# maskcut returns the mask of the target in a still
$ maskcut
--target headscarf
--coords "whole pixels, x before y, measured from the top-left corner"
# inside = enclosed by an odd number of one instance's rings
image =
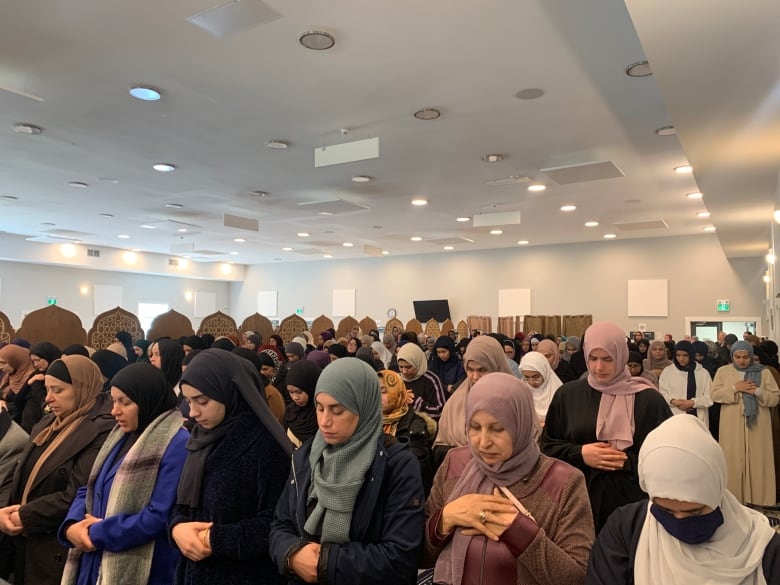
[[[533,396],[536,414],[538,419],[543,420],[545,419],[550,404],[555,393],[562,383],[551,367],[545,356],[538,351],[525,354],[520,362],[519,367],[521,371],[526,370],[534,371],[540,374],[544,380],[542,385],[538,388],[529,387]]]
[[[258,346],[257,350],[258,354],[262,353],[266,353],[271,356],[275,364],[277,364],[277,367],[282,365],[283,361],[283,356],[284,350],[283,346],[280,347],[269,344]]]
[[[161,339],[156,342],[160,356],[161,369],[171,387],[175,388],[182,374],[181,368],[184,355],[183,349],[179,343],[171,339]]]
[[[381,341],[374,341],[371,345],[371,349],[377,352],[378,358],[382,363],[384,368],[388,368],[392,360],[393,355],[384,345]]]
[[[628,348],[623,331],[617,325],[607,322],[598,322],[592,324],[586,331],[583,344],[586,361],[593,349],[602,349],[611,357],[616,367],[616,376],[607,382],[600,382],[589,370],[587,379],[590,386],[602,393],[596,423],[596,435],[598,440],[607,442],[615,449],[624,450],[633,444],[635,394],[648,388],[648,381],[642,378],[632,377],[627,367],[628,357]]]
[[[475,447],[469,442],[472,455],[449,496],[448,503],[469,494],[492,494],[494,487],[505,487],[519,482],[532,471],[540,456],[537,439],[539,428],[530,389],[526,383],[507,373],[492,373],[484,376],[474,384],[466,399],[466,419],[469,423],[476,412],[484,411],[499,421],[512,438],[512,453],[506,461],[490,465],[484,462]],[[463,535],[461,530],[456,530],[448,547],[440,554],[435,566],[434,581],[461,585],[466,554],[472,537]]]
[[[384,434],[396,436],[398,421],[408,413],[410,401],[413,397],[412,393],[407,389],[399,373],[388,370],[382,370],[378,372],[378,377],[382,379],[386,387],[386,393],[389,413],[385,414],[383,409],[382,421]]]
[[[291,343],[285,344],[284,348],[285,354],[292,354],[296,356],[300,359],[303,359],[305,355],[304,348],[300,343],[296,342],[289,342]]]
[[[657,347],[663,347],[666,353],[666,346],[664,342],[659,340],[653,340],[650,344],[646,358],[643,363],[644,369],[649,370],[659,369],[662,370],[667,366],[672,365],[672,361],[665,357],[661,360],[654,358],[652,354],[652,350]]]
[[[544,339],[539,342],[539,344],[537,348],[537,352],[541,352],[546,351],[552,354],[552,358],[553,362],[550,364],[553,371],[557,368],[560,362],[560,352],[558,346],[554,341],[548,339]]]
[[[468,376],[452,394],[442,410],[436,442],[437,445],[464,446],[468,444],[468,436],[466,430],[466,397],[472,386]],[[467,370],[469,361],[474,361],[489,372],[501,372],[512,375],[512,373],[502,347],[497,340],[489,336],[478,336],[469,343],[463,358],[463,366]]]
[[[72,344],[65,347],[62,351],[62,356],[71,355],[80,355],[84,357],[89,357],[89,353],[85,346],[81,344]]]
[[[251,411],[289,457],[292,452],[292,446],[284,430],[269,409],[260,375],[250,362],[232,353],[217,349],[202,350],[185,370],[182,376],[182,383],[197,389],[202,394],[225,405],[225,415],[221,423],[210,430],[197,425],[192,429],[190,438],[186,446],[188,453],[178,486],[177,503],[196,509],[200,503],[204,465],[209,453],[239,422],[241,413]]]
[[[683,340],[676,343],[675,348],[673,362],[675,368],[681,371],[687,372],[687,377],[686,396],[687,400],[695,399],[696,393],[696,384],[695,371],[698,363],[695,359],[695,351],[693,345],[690,341]],[[689,357],[689,361],[687,365],[683,366],[679,363],[676,354],[680,351],[687,353]]]
[[[644,372],[643,359],[642,354],[637,351],[630,351],[628,357],[627,363],[638,363],[640,368],[640,376]]]
[[[134,355],[132,335],[126,331],[118,331],[115,337],[118,341],[124,347],[125,353],[125,358],[129,360]]]
[[[692,343],[695,354],[699,354],[705,357],[709,356],[709,349],[704,341],[696,341]]]
[[[209,333],[203,333],[205,334],[201,335],[201,340],[203,345],[203,349],[210,349],[215,339],[214,335],[213,335]]]
[[[322,339],[323,343],[323,344],[328,341],[332,340],[332,336],[330,332],[328,331],[323,331],[319,334]],[[322,345],[317,345],[318,349],[322,349]]]
[[[10,365],[13,369],[12,373],[6,375],[9,387],[12,392],[17,393],[24,387],[28,379],[35,373],[35,369],[30,359],[30,351],[26,348],[13,344],[9,344],[0,349],[0,358]]]
[[[247,348],[237,347],[232,350],[231,354],[232,353],[247,360],[252,363],[256,370],[259,372],[262,365],[261,359],[257,353]],[[199,352],[203,350],[201,350],[193,350]]]
[[[148,363],[149,361],[147,352],[148,348],[151,344],[151,341],[144,339],[139,339],[134,342],[134,347],[139,347],[142,351],[141,355],[136,358],[136,362]],[[135,353],[132,354],[135,355]]]
[[[45,360],[49,364],[61,357],[62,352],[55,344],[45,341],[33,343],[29,351],[30,355],[34,355]]]
[[[30,349],[31,343],[27,340],[23,338],[13,338],[15,339],[11,340],[10,344],[19,346],[26,349]]]
[[[122,357],[127,361],[128,357],[127,350],[125,346],[119,342],[114,342],[109,344],[105,349],[114,353]],[[134,352],[131,354],[134,355]]]
[[[448,335],[443,335],[438,337],[435,343],[430,364],[430,371],[438,376],[443,386],[454,385],[463,378],[464,370],[454,342]],[[440,358],[437,351],[440,347],[449,350],[449,358],[445,361]]]
[[[363,346],[359,348],[356,352],[354,357],[360,359],[366,363],[376,371],[382,367],[377,368],[377,363],[373,356],[372,350],[368,347]]]
[[[745,341],[737,341],[731,347],[730,351],[732,358],[732,366],[739,372],[744,373],[744,379],[753,382],[759,389],[761,385],[762,372],[764,368],[762,365],[755,364],[752,359],[754,354],[753,346],[749,343]],[[743,392],[741,392],[742,397],[745,422],[748,427],[752,427],[757,419],[758,411],[758,402],[756,396]],[[733,360],[733,356],[735,352],[740,350],[748,352],[751,358],[748,367],[744,368],[737,367]]]
[[[219,349],[227,351],[231,351],[239,345],[237,344],[227,337],[222,336],[215,339],[211,346],[211,348]]]
[[[128,361],[120,355],[108,349],[102,349],[95,352],[90,359],[97,365],[101,373],[106,380],[104,384],[104,391],[110,390],[110,380],[121,370],[128,365]]]
[[[148,363],[135,363],[127,366],[117,373],[110,381],[110,385],[119,389],[138,406],[138,428],[135,432],[140,436],[150,423],[160,415],[176,407],[177,398],[162,372]]]
[[[648,434],[640,450],[638,467],[640,487],[652,498],[658,497],[702,504],[714,509],[719,507],[723,516],[723,523],[708,542],[701,544],[687,544],[670,535],[650,512],[650,503],[637,545],[633,576],[637,585],[688,585],[692,583],[716,583],[724,585],[765,585],[766,581],[763,572],[763,558],[766,547],[775,534],[765,515],[741,505],[727,489],[727,467],[722,449],[699,420],[689,416],[676,416],[668,419]]]
[[[336,361],[323,371],[316,385],[315,396],[325,392],[349,411],[358,415],[359,419],[355,432],[346,442],[339,445],[328,445],[319,431],[313,439],[309,460],[311,467],[311,488],[308,501],[316,503],[304,526],[307,533],[320,536],[320,542],[346,543],[350,540],[350,529],[354,505],[368,470],[372,465],[382,431],[381,423],[382,415],[380,390],[376,372],[361,360],[345,358]]]
[[[284,424],[302,443],[315,435],[318,429],[314,391],[322,369],[313,361],[301,360],[293,363],[288,370],[286,382],[288,387],[295,386],[304,392],[308,397],[308,402],[301,408],[293,402],[287,404],[284,417]],[[288,392],[287,387],[281,391]]]
[[[187,337],[184,341],[182,345],[186,345],[192,349],[204,349],[202,338],[196,335],[192,335]]]
[[[501,341],[503,348],[509,347],[512,351],[512,355],[508,355],[509,358],[519,363],[519,358],[518,356],[519,352],[519,348],[514,339],[505,338]]]
[[[423,376],[428,368],[426,356],[421,348],[416,343],[407,343],[399,348],[397,355],[398,361],[403,360],[407,362],[415,368],[416,372],[414,376],[409,378],[404,375],[402,375],[405,382],[411,382],[416,380]]]
[[[338,358],[343,358],[347,357],[347,349],[342,345],[338,343],[334,343],[328,347],[327,351],[329,355],[334,355]]]
[[[276,381],[279,375],[282,362],[275,351],[267,348],[259,353],[258,354],[261,366],[273,367],[275,372],[273,377],[269,381],[272,385]]]
[[[322,369],[323,369],[330,364],[330,355],[327,351],[319,350],[314,350],[309,353],[306,358],[308,361],[312,361],[318,365]]]
[[[270,344],[270,340],[273,339],[275,343],[274,347],[276,347],[280,349],[283,349],[284,345],[284,341],[282,337],[277,334],[273,334],[269,336],[269,342],[268,346],[273,344]]]

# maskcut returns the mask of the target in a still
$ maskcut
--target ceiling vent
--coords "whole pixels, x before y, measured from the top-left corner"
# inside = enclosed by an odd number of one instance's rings
[[[571,184],[597,180],[623,177],[624,173],[611,161],[601,161],[541,169],[542,172],[558,184]]]
[[[352,203],[342,199],[336,199],[338,200],[324,201],[305,202],[297,204],[308,212],[318,213],[324,215],[332,215],[367,210],[369,207]]]
[[[432,239],[427,242],[442,246],[449,245],[469,244],[474,243],[475,240],[464,237],[453,237],[449,238]]]
[[[202,29],[216,38],[224,38],[238,32],[251,29],[278,19],[282,16],[260,0],[229,0],[225,2],[186,18],[189,23]]]
[[[224,214],[223,219],[223,223],[224,227],[228,227],[246,230],[255,232],[259,232],[259,221],[256,219],[228,214]]]
[[[168,265],[178,267],[179,265],[179,260],[174,258],[170,258],[168,261]]]
[[[99,258],[100,256],[100,250],[96,249],[87,249],[87,255],[88,257],[92,257]]]
[[[635,231],[659,229],[668,229],[668,225],[663,219],[656,219],[652,220],[645,220],[630,222],[623,222],[613,223],[614,226],[622,231]]]

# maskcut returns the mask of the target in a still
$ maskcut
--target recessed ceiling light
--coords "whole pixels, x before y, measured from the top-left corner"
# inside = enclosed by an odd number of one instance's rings
[[[130,237],[130,235],[126,234],[118,234],[117,237],[121,239],[129,239]]]
[[[169,172],[174,171],[176,167],[174,165],[166,163],[158,163],[153,165],[153,169],[158,171],[161,172]]]
[[[232,240],[236,243],[245,243],[246,241],[246,239],[242,238],[235,238]]]
[[[560,208],[560,210],[563,212],[570,212],[576,210],[576,206],[574,205],[565,205]]]
[[[157,90],[153,88],[149,87],[141,86],[132,87],[129,91],[130,95],[135,98],[144,101],[158,101],[161,97],[161,93]]]
[[[178,231],[176,232],[181,233],[185,233],[187,232],[187,228],[180,228],[176,230]]]
[[[228,275],[232,272],[232,267],[230,264],[226,263],[221,263],[220,266],[220,271],[223,275],[227,276]]]
[[[454,250],[454,246],[450,245],[446,245],[448,246],[444,246],[443,249],[448,251],[453,250]]]
[[[0,198],[0,199],[4,200],[13,201],[19,200],[17,196],[9,195],[2,195]]]
[[[544,90],[539,88],[527,88],[517,92],[514,96],[520,99],[527,100],[538,99],[544,95]]]
[[[542,184],[533,184],[528,186],[528,190],[532,192],[540,192],[546,190],[546,186]]]
[[[529,241],[527,240],[521,240],[516,243],[519,245],[528,245],[529,243]]]
[[[70,243],[60,245],[60,251],[63,256],[70,258],[74,257],[77,253],[77,249],[75,245]]]
[[[333,213],[328,211],[321,211],[317,214],[325,216],[329,216],[333,215]]]
[[[420,120],[433,120],[438,118],[442,115],[439,109],[433,108],[424,108],[419,110],[414,113],[414,117]]]
[[[414,236],[410,238],[411,241],[418,242],[422,241],[422,237],[418,236]]]
[[[584,226],[587,227],[597,227],[599,224],[599,222],[595,221],[587,221],[589,222],[585,222]]]
[[[157,229],[156,226],[151,225],[147,224],[143,224],[138,227],[140,228],[152,230],[153,229]]]
[[[353,176],[351,181],[358,183],[365,183],[369,182],[373,179],[372,178],[368,176]]]
[[[689,193],[686,195],[688,198],[695,199],[699,199],[703,196],[701,192],[692,192],[694,193]]]
[[[705,233],[706,232],[714,232],[716,231],[716,227],[714,226],[708,226],[704,228]]]
[[[631,77],[644,77],[652,75],[652,71],[649,64],[648,60],[644,60],[637,62],[630,65],[624,70],[626,74]]]
[[[284,246],[283,251],[287,251],[288,252],[293,251],[293,248],[291,247],[285,247]]]
[[[320,51],[332,48],[335,44],[335,39],[333,35],[324,31],[311,30],[313,31],[307,31],[300,35],[299,39],[299,43],[307,49]]]
[[[381,253],[383,254],[381,255],[388,255],[391,253],[387,250],[383,250]]]
[[[113,214],[107,213],[101,213],[100,216],[106,218],[113,218],[114,216]]]
[[[176,203],[167,203],[166,202],[165,207],[175,209],[182,209],[183,207],[183,205]]]
[[[33,125],[24,123],[18,123],[13,127],[14,132],[19,133],[30,135],[38,135],[42,133],[42,128],[38,126]]]
[[[353,247],[354,245],[354,243],[350,242],[343,242],[342,245],[344,247]]]
[[[499,162],[503,160],[504,156],[500,154],[487,154],[482,157],[482,161],[484,162],[491,163]]]
[[[617,237],[616,234],[608,233],[606,234],[604,234],[603,238],[606,239],[613,239]]]
[[[323,254],[323,258],[328,259],[330,259],[334,257],[330,254]]]
[[[260,199],[268,197],[269,193],[265,191],[260,190],[256,190],[254,191],[250,191],[249,194],[251,197]]]
[[[230,251],[229,254],[232,255],[239,255],[239,252],[237,251]]]
[[[655,133],[660,136],[672,136],[677,134],[676,128],[672,125],[668,125],[657,129],[656,128]]]
[[[462,223],[471,221],[471,218],[469,217],[459,217],[455,220]]]
[[[309,237],[310,235],[309,233],[305,232],[298,232],[297,235],[299,237]]]
[[[707,211],[697,212],[697,217],[702,218],[706,218],[710,217],[710,212]]]
[[[503,234],[503,230],[498,229],[494,229],[490,231],[491,236],[492,235],[499,235]]]
[[[122,256],[123,261],[127,264],[132,265],[136,263],[137,261],[137,255],[135,252],[131,251],[125,251]]]
[[[674,167],[674,171],[679,174],[684,174],[691,173],[693,168],[689,165],[680,165],[682,166]]]
[[[417,199],[413,199],[411,202],[412,205],[417,206],[424,206],[428,204],[428,202],[426,199],[418,198]]]
[[[70,182],[68,182],[68,186],[72,187],[73,188],[83,189],[88,187],[88,184],[84,182],[74,181]]]
[[[289,144],[287,142],[279,140],[270,140],[265,142],[265,147],[272,149],[287,149]]]

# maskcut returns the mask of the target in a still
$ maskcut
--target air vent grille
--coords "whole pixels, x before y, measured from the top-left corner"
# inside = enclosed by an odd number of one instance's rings
[[[179,263],[178,259],[176,259],[172,258],[168,260],[168,265],[170,266],[174,266],[178,267]]]
[[[87,256],[90,257],[96,257],[96,258],[100,257],[100,250],[96,249],[87,249]]]

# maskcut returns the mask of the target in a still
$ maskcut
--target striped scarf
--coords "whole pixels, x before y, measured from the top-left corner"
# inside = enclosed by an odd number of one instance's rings
[[[122,514],[137,514],[149,503],[156,482],[161,460],[170,442],[182,427],[183,419],[176,409],[162,414],[150,423],[127,453],[116,472],[107,502],[106,517]],[[103,549],[97,585],[144,585],[148,583],[155,543],[150,541],[134,549],[116,553]],[[91,514],[96,480],[109,455],[126,435],[116,426],[104,443],[93,465],[87,485],[86,510]],[[69,552],[61,585],[75,585],[77,578],[82,551],[72,548]]]

